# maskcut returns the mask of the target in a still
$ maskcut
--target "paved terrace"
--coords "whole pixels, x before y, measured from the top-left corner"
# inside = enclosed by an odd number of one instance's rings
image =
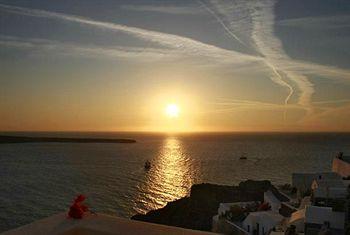
[[[0,235],[17,235],[21,234],[32,235],[44,235],[48,234],[53,235],[94,235],[92,234],[101,235],[132,235],[136,234],[155,235],[160,235],[164,234],[171,235],[214,235],[215,233],[206,232],[162,225],[143,222],[111,216],[103,214],[92,215],[88,215],[82,219],[78,220],[74,219],[68,219],[65,213],[60,213],[44,219],[36,221],[30,224],[2,233]]]

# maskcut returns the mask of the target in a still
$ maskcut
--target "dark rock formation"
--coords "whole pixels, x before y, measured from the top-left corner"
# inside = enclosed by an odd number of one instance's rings
[[[210,184],[203,184],[193,185],[191,188],[190,197],[185,197],[169,203],[164,207],[160,209],[151,211],[146,214],[138,214],[133,216],[132,219],[155,223],[192,229],[209,231],[211,230],[212,218],[216,214],[220,203],[227,202],[252,201],[263,201],[265,191],[271,189],[274,193],[279,191],[268,181],[255,181],[249,180],[240,183],[238,186],[229,186]]]

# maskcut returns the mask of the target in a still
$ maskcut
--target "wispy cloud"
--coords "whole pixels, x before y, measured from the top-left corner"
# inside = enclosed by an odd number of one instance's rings
[[[78,16],[40,10],[0,4],[0,8],[12,13],[36,17],[40,17],[71,22],[94,27],[111,30],[111,31],[124,33],[143,40],[157,43],[162,46],[179,51],[190,56],[199,56],[207,58],[209,57],[216,60],[221,63],[235,63],[240,64],[252,61],[257,61],[259,58],[228,50],[212,45],[208,44],[189,38],[176,35],[138,28],[114,23],[98,21]]]
[[[275,22],[274,13],[274,7],[275,1],[270,0],[260,1],[253,1],[237,0],[232,2],[224,1],[211,0],[210,4],[217,13],[228,28],[234,31],[245,41],[247,45],[256,50],[258,54],[263,55],[263,60],[267,67],[271,68],[271,80],[277,84],[288,89],[289,92],[284,101],[286,108],[289,103],[290,98],[294,95],[296,88],[299,92],[298,104],[306,110],[308,115],[314,114],[314,108],[311,101],[315,90],[314,86],[310,81],[308,77],[310,75],[326,76],[329,78],[333,78],[345,80],[350,78],[350,72],[349,70],[302,61],[295,60],[289,57],[285,51],[281,42],[274,34],[274,26]]]
[[[280,26],[293,27],[301,28],[307,30],[321,30],[330,29],[349,28],[350,26],[350,15],[334,15],[333,16],[329,16],[307,17],[287,19],[276,21],[276,25]]]
[[[222,19],[217,16],[221,22],[225,25],[224,20],[227,22],[228,28],[231,28],[231,32],[235,30],[241,35],[245,38],[250,38],[244,45],[249,48],[255,51],[258,55],[262,55],[264,64],[271,70],[270,75],[271,80],[275,83],[283,87],[287,88],[289,92],[284,101],[284,104],[287,105],[294,92],[293,86],[287,82],[284,78],[283,74],[279,70],[272,61],[268,60],[268,59],[261,45],[262,41],[257,39],[258,36],[254,30],[259,26],[255,24],[254,18],[256,14],[251,14],[255,8],[251,8],[251,6],[245,1],[226,2],[220,1],[211,1],[211,5],[218,11],[218,13],[224,18]],[[235,34],[236,37],[241,41],[240,37]],[[207,8],[212,12],[214,11],[207,7]]]
[[[347,130],[350,128],[350,124],[348,120],[348,118],[350,114],[350,107],[349,103],[345,103],[347,104],[338,107],[330,108],[324,108],[322,112],[316,113],[312,115],[305,117],[302,124],[307,127],[310,128],[310,127],[316,130],[320,130],[320,129],[332,131],[336,130],[337,131],[342,131]]]
[[[224,1],[219,1],[213,0],[212,3],[221,14],[227,18],[228,24],[227,28],[233,28],[237,37],[242,41],[241,36],[243,37],[247,45],[257,49],[257,53],[263,51],[263,57],[247,55],[239,52],[225,49],[186,37],[149,30],[108,22],[104,22],[73,15],[15,6],[2,4],[0,2],[0,10],[11,12],[15,14],[46,18],[70,22],[117,32],[121,32],[146,41],[154,42],[169,49],[169,51],[176,51],[193,56],[209,57],[221,62],[243,64],[262,61],[269,62],[268,67],[273,66],[277,72],[280,71],[289,73],[317,74],[321,74],[333,76],[340,78],[349,78],[350,74],[349,70],[302,61],[294,60],[287,56],[279,39],[274,36],[273,29],[274,22],[273,1],[265,1],[261,4],[260,1],[248,1],[237,0],[232,3]],[[290,89],[288,85],[277,75],[275,71],[272,71],[273,77],[273,81]],[[311,88],[313,84],[308,84],[304,81],[305,85],[301,85],[301,87],[309,85]],[[248,34],[250,39],[246,39]],[[300,83],[298,80],[294,82]],[[304,78],[299,80],[305,80]]]
[[[282,111],[287,108],[288,109],[303,109],[303,107],[297,104],[293,104],[286,106],[282,104],[277,104],[273,103],[265,102],[251,100],[231,99],[227,98],[223,98],[218,100],[218,102],[211,103],[222,107],[228,107],[221,110],[225,110],[227,111],[231,110],[234,110],[238,108],[245,109],[266,110],[280,110]]]
[[[286,53],[283,48],[281,41],[274,35],[274,1],[265,1],[261,2],[255,1],[249,6],[252,11],[251,19],[252,19],[253,28],[252,37],[258,49],[265,57],[266,63],[270,65],[275,71],[285,74],[288,79],[295,83],[300,91],[299,103],[310,112],[312,112],[312,108],[310,104],[311,97],[314,92],[313,86],[303,74],[299,74],[294,71],[287,69],[286,67],[292,60]],[[287,105],[289,100],[294,93],[294,89],[290,83],[287,83],[285,79],[284,82],[290,91],[285,100]]]
[[[312,103],[314,104],[334,104],[345,103],[349,103],[350,101],[350,99],[341,99],[337,100],[332,100],[318,101]]]
[[[196,14],[201,14],[204,12],[199,9],[191,6],[175,6],[167,5],[163,6],[159,5],[123,5],[122,4],[121,9],[130,11],[147,12],[154,12],[166,14],[177,14],[182,15],[187,14],[191,15]]]
[[[25,39],[16,37],[0,35],[0,45],[3,47],[8,47],[29,50],[32,52],[32,55],[43,55],[44,52],[50,54],[54,52],[55,55],[68,56],[98,57],[109,58],[130,58],[135,59],[139,61],[143,61],[152,62],[156,60],[173,59],[178,58],[179,54],[172,50],[166,49],[151,48],[131,47],[101,47],[94,45],[81,45],[50,40],[34,38],[29,38]]]

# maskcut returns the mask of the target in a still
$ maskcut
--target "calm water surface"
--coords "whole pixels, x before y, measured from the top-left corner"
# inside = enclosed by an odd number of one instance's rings
[[[332,156],[340,150],[350,154],[350,135],[330,133],[324,134],[200,134],[194,135],[163,135],[127,133],[19,133],[25,135],[84,137],[129,137],[137,140],[136,144],[46,143],[0,144],[0,231],[4,231],[62,211],[66,211],[75,194],[82,193],[87,195],[90,207],[96,211],[125,217],[129,217],[136,213],[144,213],[152,209],[163,207],[166,203],[187,195],[192,184],[206,182],[232,185],[246,179],[267,179],[277,184],[287,183],[291,181],[291,172],[330,171]],[[152,168],[148,171],[143,170],[145,160],[152,160]],[[238,160],[244,154],[248,160]]]

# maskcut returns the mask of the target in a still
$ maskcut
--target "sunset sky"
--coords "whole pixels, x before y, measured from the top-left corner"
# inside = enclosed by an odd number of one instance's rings
[[[326,0],[255,0],[142,1],[88,0],[0,0],[0,131],[230,131],[350,131],[350,1]]]

